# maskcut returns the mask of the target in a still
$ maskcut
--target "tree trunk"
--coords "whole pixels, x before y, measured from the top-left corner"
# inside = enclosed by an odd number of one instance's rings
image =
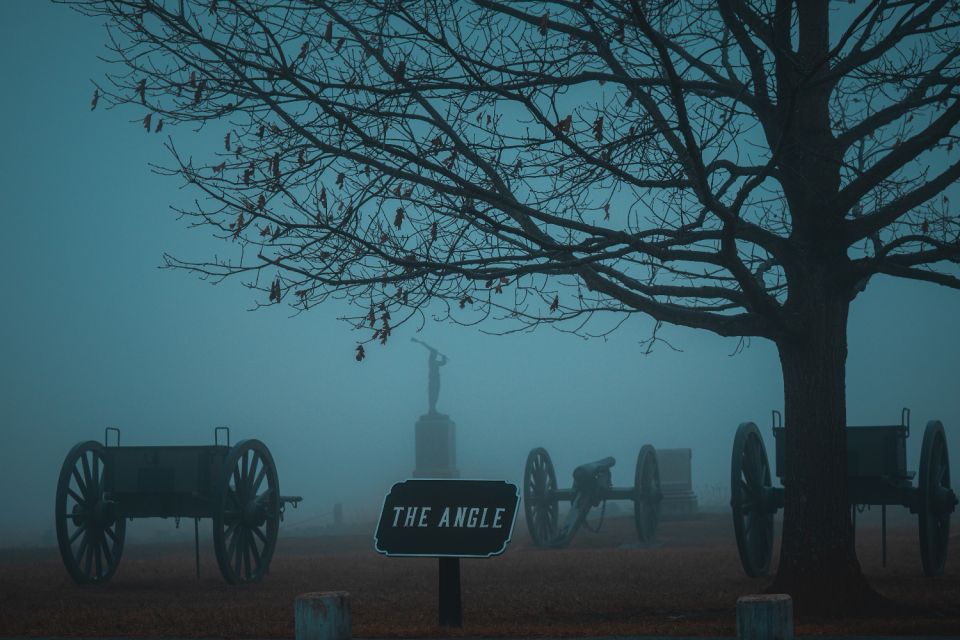
[[[781,552],[777,576],[768,591],[790,593],[798,613],[810,615],[847,615],[872,608],[878,597],[863,577],[856,555],[847,486],[845,383],[849,299],[838,292],[833,295],[821,289],[819,295],[803,300],[803,332],[778,341],[785,391],[784,471],[785,503]]]

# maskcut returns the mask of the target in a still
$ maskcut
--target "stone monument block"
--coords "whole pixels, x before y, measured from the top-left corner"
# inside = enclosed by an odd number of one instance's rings
[[[413,478],[459,478],[459,472],[456,467],[456,451],[455,424],[447,415],[438,413],[428,413],[420,417],[415,426],[415,442],[416,446],[415,457],[416,468],[413,473]]]
[[[696,495],[692,488],[692,450],[688,448],[657,449],[657,457],[663,498],[660,515],[667,518],[684,516],[696,514],[698,510],[698,503]]]

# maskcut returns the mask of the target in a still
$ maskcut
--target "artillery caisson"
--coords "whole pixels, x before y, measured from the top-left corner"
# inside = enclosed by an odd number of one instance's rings
[[[902,505],[918,516],[921,559],[924,574],[934,577],[943,573],[946,558],[950,516],[959,500],[951,488],[947,445],[942,422],[934,420],[927,423],[922,444],[917,488],[913,486],[914,473],[906,469],[906,441],[910,434],[909,409],[903,409],[899,426],[847,426],[847,460],[848,494],[854,524],[857,506],[881,506],[882,563],[886,564],[886,506]],[[744,570],[751,578],[768,574],[772,554],[774,514],[784,505],[784,488],[772,486],[770,468],[762,437],[754,422],[739,424],[734,441],[731,468],[731,504],[738,550]],[[780,412],[773,411],[776,474],[784,485],[785,430]]]
[[[62,466],[56,491],[55,520],[59,551],[70,577],[79,584],[108,582],[116,570],[124,548],[126,519],[154,517],[194,518],[198,576],[199,572],[198,519],[211,517],[216,558],[223,577],[229,583],[255,582],[268,572],[278,535],[278,528],[286,503],[298,506],[301,496],[280,496],[276,467],[268,448],[257,439],[244,440],[231,447],[229,429],[220,426],[215,430],[213,446],[119,446],[120,432],[114,428],[107,428],[103,445],[96,441],[80,442],[69,451]],[[115,432],[115,445],[108,446],[108,435]],[[223,431],[225,444],[217,440]]]
[[[641,542],[651,542],[656,532],[662,498],[656,452],[652,446],[644,445],[638,454],[633,487],[613,487],[610,469],[615,465],[615,459],[611,457],[578,466],[573,473],[573,488],[559,490],[553,464],[547,451],[541,447],[531,450],[527,458],[524,473],[524,507],[527,526],[532,540],[538,547],[566,547],[584,523],[591,509],[609,500],[633,500],[636,531]],[[562,499],[571,501],[571,507],[561,527],[559,520],[559,503]]]

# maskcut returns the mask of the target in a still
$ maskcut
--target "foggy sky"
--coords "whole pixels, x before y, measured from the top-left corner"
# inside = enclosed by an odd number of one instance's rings
[[[681,352],[661,345],[649,356],[639,342],[650,335],[650,322],[636,316],[608,339],[584,340],[546,327],[534,332],[492,337],[477,329],[430,322],[418,335],[412,323],[396,329],[387,346],[369,345],[364,363],[353,360],[355,342],[366,337],[336,319],[344,310],[331,303],[297,316],[285,305],[249,312],[263,296],[233,280],[214,286],[183,272],[157,269],[164,251],[186,258],[207,258],[228,248],[175,218],[168,206],[194,197],[176,181],[152,174],[147,163],[167,163],[162,135],[145,134],[134,110],[89,110],[93,78],[102,78],[104,30],[94,21],[47,2],[19,0],[0,2],[0,224],[0,269],[4,282],[0,319],[0,475],[7,516],[0,520],[0,547],[39,541],[53,526],[53,495],[63,456],[79,440],[102,440],[104,427],[119,426],[124,444],[212,444],[214,426],[230,425],[233,439],[261,438],[274,453],[283,494],[302,494],[306,501],[288,522],[328,513],[333,502],[344,502],[347,518],[372,520],[389,485],[410,475],[414,465],[413,424],[426,409],[427,351],[409,340],[415,334],[448,355],[437,408],[457,422],[458,465],[463,477],[519,480],[528,450],[546,446],[566,487],[575,464],[615,455],[614,484],[630,485],[639,447],[693,447],[694,485],[727,485],[733,435],[740,421],[759,423],[772,456],[769,410],[782,408],[782,381],[775,348],[760,339],[736,357],[737,341],[691,330],[666,328],[661,335]],[[895,424],[904,405],[914,410],[907,468],[917,470],[923,425],[930,417],[943,420],[954,461],[960,460],[960,390],[958,386],[960,295],[943,287],[877,277],[853,305],[849,324],[848,413],[850,424]],[[508,328],[486,323],[484,331]]]

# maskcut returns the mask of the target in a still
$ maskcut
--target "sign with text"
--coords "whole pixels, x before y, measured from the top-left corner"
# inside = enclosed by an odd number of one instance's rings
[[[511,536],[519,500],[519,491],[516,485],[501,481],[442,479],[413,479],[395,484],[385,499],[375,535],[375,547],[378,552],[391,556],[487,557],[503,553]]]

